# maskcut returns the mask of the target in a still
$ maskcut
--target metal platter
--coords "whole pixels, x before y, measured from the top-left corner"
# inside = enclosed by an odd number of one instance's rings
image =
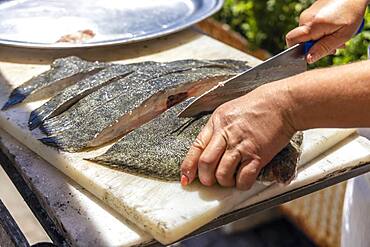
[[[208,17],[218,11],[222,6],[224,0],[96,0],[92,1],[80,0],[0,0],[0,44],[27,48],[50,49],[64,49],[116,45],[146,40],[162,36],[182,30]],[[68,37],[73,37],[71,41]]]

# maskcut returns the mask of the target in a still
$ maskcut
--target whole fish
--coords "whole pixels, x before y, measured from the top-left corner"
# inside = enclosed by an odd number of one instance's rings
[[[48,101],[44,104],[30,113],[29,126],[30,130],[34,129],[47,119],[53,117],[62,113],[81,99],[104,86],[108,85],[108,84],[123,78],[134,72],[136,66],[141,66],[145,63],[138,63],[140,64],[120,65],[112,65],[91,76],[87,77],[84,79],[66,88],[54,96]]]
[[[8,100],[1,109],[5,110],[14,105],[21,103],[27,98],[29,101],[42,99],[50,97],[61,90],[70,85],[71,85],[85,77],[93,74],[104,68],[106,64],[95,62],[88,62],[76,57],[73,56],[64,58],[56,59],[51,65],[51,69],[37,76],[32,78],[13,90],[10,95]]]
[[[158,117],[129,133],[102,155],[88,160],[102,164],[108,167],[121,170],[130,173],[147,177],[170,181],[178,181],[180,177],[180,165],[190,147],[202,128],[209,119],[209,115],[204,116],[197,118],[178,118],[177,114],[188,104],[188,100],[170,109]],[[300,146],[302,142],[302,133],[298,133],[284,149],[277,155],[273,159],[260,173],[258,180],[265,182],[289,183],[295,176],[300,153]]]
[[[69,152],[81,151],[84,149],[99,146],[117,139],[146,122],[152,119],[172,106],[190,97],[200,95],[214,86],[218,83],[227,79],[235,75],[241,71],[242,64],[244,64],[243,71],[246,66],[244,62],[234,61],[235,66],[229,68],[225,68],[217,63],[203,67],[171,73],[162,76],[155,79],[148,80],[144,83],[140,80],[130,80],[131,75],[123,79],[127,79],[131,82],[123,83],[122,82],[118,97],[115,97],[90,111],[85,111],[85,114],[80,114],[77,118],[73,118],[73,121],[69,120],[69,125],[65,125],[66,121],[63,121],[61,126],[57,126],[52,118],[52,125],[49,126],[47,120],[43,125],[43,130],[51,136],[41,139],[44,144],[55,146]]]

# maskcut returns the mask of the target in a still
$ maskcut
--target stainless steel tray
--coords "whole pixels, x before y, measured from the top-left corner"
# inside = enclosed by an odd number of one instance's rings
[[[82,0],[0,0],[0,44],[22,47],[48,49],[59,49],[78,48],[122,44],[150,39],[166,35],[184,29],[208,17],[218,11],[223,4],[223,0],[96,0],[92,1]],[[93,37],[80,43],[64,43],[56,42],[63,36],[76,33],[82,30],[88,30],[94,33]]]

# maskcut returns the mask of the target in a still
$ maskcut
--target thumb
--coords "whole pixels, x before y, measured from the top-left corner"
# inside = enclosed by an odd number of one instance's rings
[[[333,53],[333,51],[342,46],[345,42],[344,40],[340,39],[338,39],[334,34],[323,37],[318,41],[317,41],[309,51],[306,57],[308,63],[312,64],[324,57]]]

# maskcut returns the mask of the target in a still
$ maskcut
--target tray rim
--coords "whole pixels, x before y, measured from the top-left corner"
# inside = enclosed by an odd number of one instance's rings
[[[68,50],[89,48],[102,47],[107,47],[119,45],[129,44],[136,43],[153,39],[169,35],[186,29],[218,12],[222,7],[225,0],[215,0],[215,6],[209,11],[202,15],[197,18],[195,18],[176,27],[162,30],[161,32],[153,33],[148,35],[140,36],[129,39],[117,39],[113,40],[101,41],[93,43],[72,43],[74,44],[66,43],[56,43],[50,44],[30,42],[19,41],[4,39],[0,39],[0,46],[4,45],[5,46],[20,48],[38,49],[45,50]],[[207,0],[200,0],[203,2],[207,2]]]

